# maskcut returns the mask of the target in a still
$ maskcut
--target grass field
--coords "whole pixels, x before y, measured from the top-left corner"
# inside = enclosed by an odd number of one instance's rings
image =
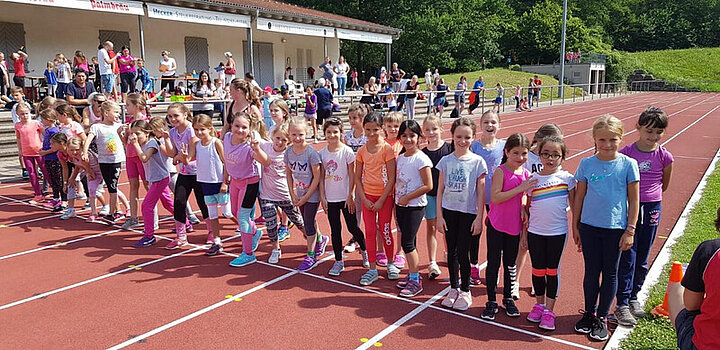
[[[690,213],[684,233],[672,247],[671,259],[666,265],[658,282],[651,290],[645,306],[647,316],[639,320],[634,330],[621,344],[621,349],[625,350],[636,349],[676,349],[676,334],[668,319],[663,318],[657,318],[651,315],[649,311],[657,305],[663,302],[664,295],[668,281],[670,268],[673,261],[679,261],[685,263],[689,262],[696,247],[702,242],[706,240],[717,238],[719,234],[715,231],[713,222],[716,217],[717,208],[720,204],[720,168],[716,168],[708,179],[707,184],[700,199]]]
[[[627,53],[627,59],[638,69],[643,69],[657,78],[677,83],[685,87],[696,88],[702,91],[720,91],[720,48],[694,48],[690,49],[668,50]]]

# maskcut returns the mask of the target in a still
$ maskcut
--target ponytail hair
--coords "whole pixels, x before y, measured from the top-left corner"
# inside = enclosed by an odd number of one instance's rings
[[[501,163],[502,164],[506,163],[507,159],[507,153],[511,150],[516,147],[523,147],[529,151],[530,147],[530,142],[528,138],[524,134],[520,133],[514,133],[507,138],[504,149],[502,158]]]

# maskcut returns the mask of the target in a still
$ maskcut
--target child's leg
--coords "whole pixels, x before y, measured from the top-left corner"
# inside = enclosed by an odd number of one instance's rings
[[[362,210],[362,216],[365,226],[365,230],[366,246],[368,254],[368,258],[370,265],[370,269],[376,269],[376,254],[377,250],[376,243],[377,230],[376,213],[370,210],[369,210],[363,202],[361,206]],[[371,200],[371,198],[376,198],[371,196],[367,198]]]
[[[471,229],[472,223],[477,215],[466,213],[458,213],[457,219],[458,223],[456,227],[458,231],[456,252],[460,273],[460,291],[469,292],[471,268],[470,264],[468,251],[472,234]]]
[[[117,212],[117,202],[118,198],[117,191],[117,185],[121,169],[121,163],[100,163],[100,168],[102,175],[102,177],[108,189],[110,200],[110,216]]]
[[[178,174],[179,173],[171,173],[170,176],[170,181],[168,185],[168,186],[173,194],[175,194],[175,188],[177,180]],[[191,221],[196,221],[191,219],[193,219],[193,218],[197,219],[193,213],[191,205],[189,201],[187,201],[185,206],[186,216],[188,219],[189,217]]]
[[[595,313],[597,310],[597,301],[600,290],[600,285],[599,281],[601,271],[603,267],[603,251],[602,247],[603,243],[602,235],[606,233],[601,229],[581,223],[579,228],[582,247],[586,247],[582,251],[585,268],[583,282],[583,288],[585,301],[584,306],[586,312]],[[619,251],[616,245],[615,249]]]
[[[487,224],[487,262],[486,271],[486,284],[488,297],[488,301],[496,302],[496,291],[498,275],[502,253],[503,241],[503,233],[496,230],[488,219]]]
[[[266,221],[265,224],[268,237],[271,243],[274,244],[276,249],[279,249],[279,243],[277,235],[278,234],[277,209],[275,204],[271,201],[259,198],[261,213],[263,217]]]
[[[195,176],[193,175],[191,179],[192,181],[192,187],[196,201],[202,214],[203,218],[207,218],[208,214],[207,207],[204,200],[204,196],[201,185],[197,181]],[[189,222],[185,221],[186,225]],[[185,210],[180,210],[183,211]]]
[[[458,212],[452,211],[453,210],[442,209],[444,219],[446,223],[445,239],[448,250],[448,269],[450,285],[452,289],[456,289],[460,288],[458,275],[459,271],[459,266],[457,260],[458,231],[457,227],[458,223],[457,216]]]
[[[617,275],[621,252],[618,248],[620,239],[624,232],[621,228],[617,230],[604,230],[601,247],[602,251],[602,282],[600,286],[600,292],[597,317],[606,317],[609,312],[617,291]]]
[[[504,283],[503,294],[504,298],[512,298],[512,286],[517,282],[517,270],[516,261],[518,253],[519,241],[519,236],[513,236],[503,232],[503,245],[502,249],[503,253]]]
[[[97,215],[96,204],[95,198],[99,196],[98,189],[102,187],[103,180],[101,174],[95,174],[95,178],[92,180],[88,179],[88,191],[89,195],[88,198],[90,202],[91,215]]]
[[[391,224],[392,216],[394,205],[394,199],[392,196],[388,196],[383,204],[382,208],[378,212],[378,226],[380,230],[383,241],[384,250],[387,256],[391,257],[394,252],[395,248],[393,236],[391,232]]]
[[[406,255],[408,260],[408,268],[411,275],[417,278],[419,262],[419,257],[416,248],[416,237],[424,215],[425,207],[403,207],[397,206],[396,211],[398,229],[401,233],[401,244],[403,251]]]
[[[130,217],[137,220],[137,214],[139,193],[140,179],[138,178],[129,178],[130,189],[129,196]]]
[[[642,205],[641,214],[641,221],[637,225],[637,231],[634,238],[635,242],[633,248],[636,248],[635,271],[633,277],[632,291],[630,296],[630,300],[637,300],[637,296],[644,283],[648,270],[648,259],[652,245],[654,241],[659,223],[661,219],[661,202],[647,202]]]
[[[173,213],[175,221],[179,223],[185,223],[187,219],[186,213],[184,207],[193,188],[195,180],[195,176],[189,175],[179,174],[177,179],[173,206],[174,210]],[[205,215],[207,212],[207,207],[205,207]],[[145,217],[149,219],[152,217]]]
[[[345,202],[328,202],[327,207],[327,215],[331,230],[331,237],[333,250],[336,261],[342,261],[343,246],[342,245],[342,225],[340,216],[341,208],[344,207]]]
[[[303,205],[300,208],[305,226],[307,244],[308,254],[310,256],[314,256],[315,251],[316,237],[317,232],[316,229],[315,217],[318,209],[319,203],[308,202]],[[316,259],[319,257],[315,257]]]
[[[153,224],[154,209],[158,201],[162,196],[165,187],[167,189],[167,181],[163,180],[150,184],[148,191],[142,202],[142,212],[144,228],[144,235],[151,238],[154,234],[154,222]]]
[[[523,269],[527,258],[529,254],[529,252],[527,246],[523,247],[521,243],[518,248],[517,258],[515,264],[517,268],[516,271],[516,280],[517,284],[519,284],[521,272]]]
[[[354,213],[350,213],[346,206],[345,206],[343,201],[343,205],[341,206],[346,225],[349,231],[352,235],[354,239],[360,247],[361,251],[366,251],[367,248],[364,234],[360,228],[356,217]],[[340,247],[341,251],[343,248],[341,245]],[[360,210],[359,207],[355,210]]]
[[[275,201],[275,205],[279,206],[285,214],[289,221],[292,222],[305,236],[305,228],[303,220],[301,215],[297,208],[293,205],[291,201]],[[277,246],[279,247],[279,243]]]
[[[48,174],[46,177],[49,178],[51,187],[53,192],[53,198],[56,200],[62,199],[62,186],[63,182],[62,175],[62,168],[59,160],[49,160],[45,162],[45,166]]]
[[[243,252],[244,252],[248,255],[253,255],[253,239],[256,232],[253,232],[255,227],[253,221],[252,212],[257,196],[259,189],[259,183],[255,181],[255,183],[244,185],[244,194],[240,203],[240,208],[237,219],[242,233]],[[234,180],[231,184],[235,183],[238,187],[238,181]]]
[[[35,166],[36,157],[26,156],[22,156],[22,159],[24,166],[23,168],[27,170],[29,174],[29,179],[35,196],[41,196],[41,188],[37,176],[37,172]]]
[[[547,289],[546,308],[552,310],[554,309],[555,302],[557,298],[559,290],[559,281],[558,272],[562,255],[568,235],[551,236],[547,237],[546,255],[547,259],[546,277],[547,283]]]
[[[548,245],[549,241],[547,236],[543,236],[532,233],[528,233],[528,249],[531,257],[532,271],[532,282],[536,297],[536,302],[540,304],[546,304],[546,290],[548,278],[547,274],[548,266],[548,262],[547,262],[549,250]]]

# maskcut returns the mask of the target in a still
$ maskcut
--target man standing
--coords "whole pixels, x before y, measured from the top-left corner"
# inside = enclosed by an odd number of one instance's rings
[[[113,50],[113,43],[109,41],[105,41],[102,45],[97,54],[99,66],[101,81],[101,90],[108,99],[113,91],[113,87],[115,83],[115,77],[114,77],[112,64],[117,56],[110,58],[109,51]]]
[[[482,76],[480,76],[473,86],[471,94],[469,100],[470,104],[468,108],[469,114],[472,114],[475,109],[479,106],[480,100],[482,97],[482,92],[484,89],[484,81]]]
[[[534,85],[533,90],[533,99],[535,100],[536,106],[539,106],[540,96],[540,94],[542,82],[539,78],[538,75],[534,75],[533,84]],[[532,101],[530,101],[531,103],[532,105]]]

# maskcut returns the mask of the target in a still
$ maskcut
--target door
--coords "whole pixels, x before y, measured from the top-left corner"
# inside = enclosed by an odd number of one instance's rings
[[[208,44],[206,38],[194,37],[185,37],[185,50],[186,72],[194,72],[198,74],[203,70],[209,73]]]
[[[23,48],[23,51],[27,53],[27,49],[25,47],[25,33],[23,24],[19,23],[14,23],[0,22],[0,52],[4,52],[9,72],[14,72],[12,61],[10,58],[10,53],[15,52]],[[27,73],[29,64],[26,60],[25,67]]]
[[[253,54],[254,72],[253,72],[256,82],[262,87],[275,85],[274,76],[273,47],[273,43],[265,43],[253,42]],[[247,40],[243,42],[244,68],[246,72],[250,72],[250,59]]]
[[[123,46],[130,48],[130,39],[129,32],[117,31],[103,30],[99,30],[99,43],[101,44],[107,41],[112,41],[114,50],[118,54]]]

